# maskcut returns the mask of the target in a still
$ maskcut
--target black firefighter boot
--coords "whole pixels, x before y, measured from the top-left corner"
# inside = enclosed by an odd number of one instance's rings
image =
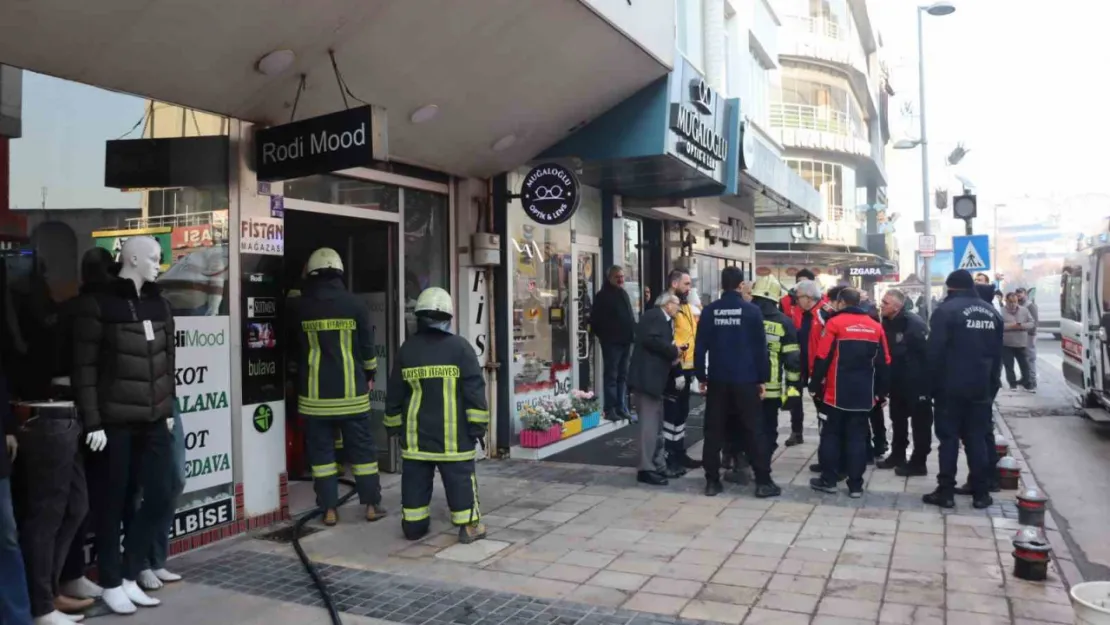
[[[790,436],[786,440],[784,444],[786,447],[790,447],[804,443],[803,436],[801,432],[792,432]]]

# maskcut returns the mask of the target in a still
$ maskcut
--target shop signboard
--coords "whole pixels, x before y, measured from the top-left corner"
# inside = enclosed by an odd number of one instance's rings
[[[241,218],[240,231],[240,254],[284,256],[284,223],[281,218],[267,217]]]
[[[521,429],[520,415],[523,407],[528,406],[534,406],[547,399],[551,399],[557,396],[569,394],[572,389],[572,368],[567,365],[559,368],[553,367],[550,381],[527,385],[523,391],[518,389],[514,396],[515,429],[518,433]]]
[[[531,169],[524,177],[520,191],[520,200],[526,214],[534,221],[543,225],[551,226],[566,223],[580,206],[580,186],[576,175],[569,169],[555,163],[545,163]]]
[[[130,238],[136,236],[150,236],[158,242],[161,250],[162,263],[160,268],[164,271],[168,269],[173,259],[172,250],[173,227],[160,227],[154,228],[97,231],[91,232],[95,245],[109,251],[118,263],[119,255],[124,243]]]
[[[258,179],[264,181],[286,180],[371,165],[373,161],[373,107],[364,106],[260,130],[255,135],[255,165]]]
[[[211,247],[214,243],[213,233],[211,224],[204,224],[200,225],[175,227],[172,232],[171,237],[171,246],[173,250],[191,249],[201,247]]]
[[[186,462],[186,477],[185,494],[217,486],[229,485],[233,482],[230,393],[230,329],[228,316],[175,316],[176,380],[177,405],[181,415],[185,436]]]
[[[674,71],[669,89],[670,103],[668,126],[670,131],[667,143],[667,152],[707,174],[715,180],[723,182],[726,177],[724,164],[729,153],[728,102],[709,86],[704,77],[689,63],[683,61]]]
[[[465,311],[467,315],[465,322],[460,324],[460,330],[472,345],[478,358],[479,364],[484,366],[488,359],[489,327],[489,310],[486,302],[487,286],[487,269],[483,267],[468,267],[465,274],[469,285]]]
[[[885,271],[884,267],[881,265],[859,265],[849,267],[849,276],[852,277],[878,278],[883,276]]]

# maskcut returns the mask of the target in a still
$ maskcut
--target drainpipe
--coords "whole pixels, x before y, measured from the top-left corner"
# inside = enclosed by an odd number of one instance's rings
[[[727,93],[726,76],[725,21],[725,0],[703,0],[703,37],[706,81],[709,87],[719,94]]]

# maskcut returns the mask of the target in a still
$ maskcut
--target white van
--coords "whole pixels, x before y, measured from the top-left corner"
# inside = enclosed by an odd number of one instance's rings
[[[1033,285],[1031,297],[1037,306],[1038,316],[1038,332],[1051,333],[1055,339],[1061,339],[1061,316],[1062,274],[1054,274],[1040,279]]]

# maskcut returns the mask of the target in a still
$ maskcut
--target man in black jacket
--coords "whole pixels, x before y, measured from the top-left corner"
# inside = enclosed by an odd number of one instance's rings
[[[601,345],[603,364],[604,386],[604,409],[606,420],[631,419],[627,404],[627,376],[636,320],[633,313],[629,296],[623,287],[624,283],[623,269],[617,264],[608,269],[606,283],[596,294],[590,320],[591,329]]]
[[[876,464],[879,469],[894,469],[898,476],[927,476],[926,461],[931,449],[933,414],[926,381],[927,361],[927,329],[924,321],[916,314],[905,309],[906,297],[900,290],[890,289],[883,297],[881,303],[882,323],[891,353],[890,417],[893,431],[891,455]],[[913,434],[913,451],[907,462],[910,426]]]
[[[637,478],[639,482],[655,485],[668,484],[660,452],[662,443],[663,414],[663,395],[672,372],[672,367],[678,364],[680,357],[679,349],[673,343],[674,327],[673,320],[679,309],[679,298],[668,290],[657,299],[655,307],[643,314],[636,330],[635,354],[629,372],[629,385],[635,394],[641,432],[641,460]]]

